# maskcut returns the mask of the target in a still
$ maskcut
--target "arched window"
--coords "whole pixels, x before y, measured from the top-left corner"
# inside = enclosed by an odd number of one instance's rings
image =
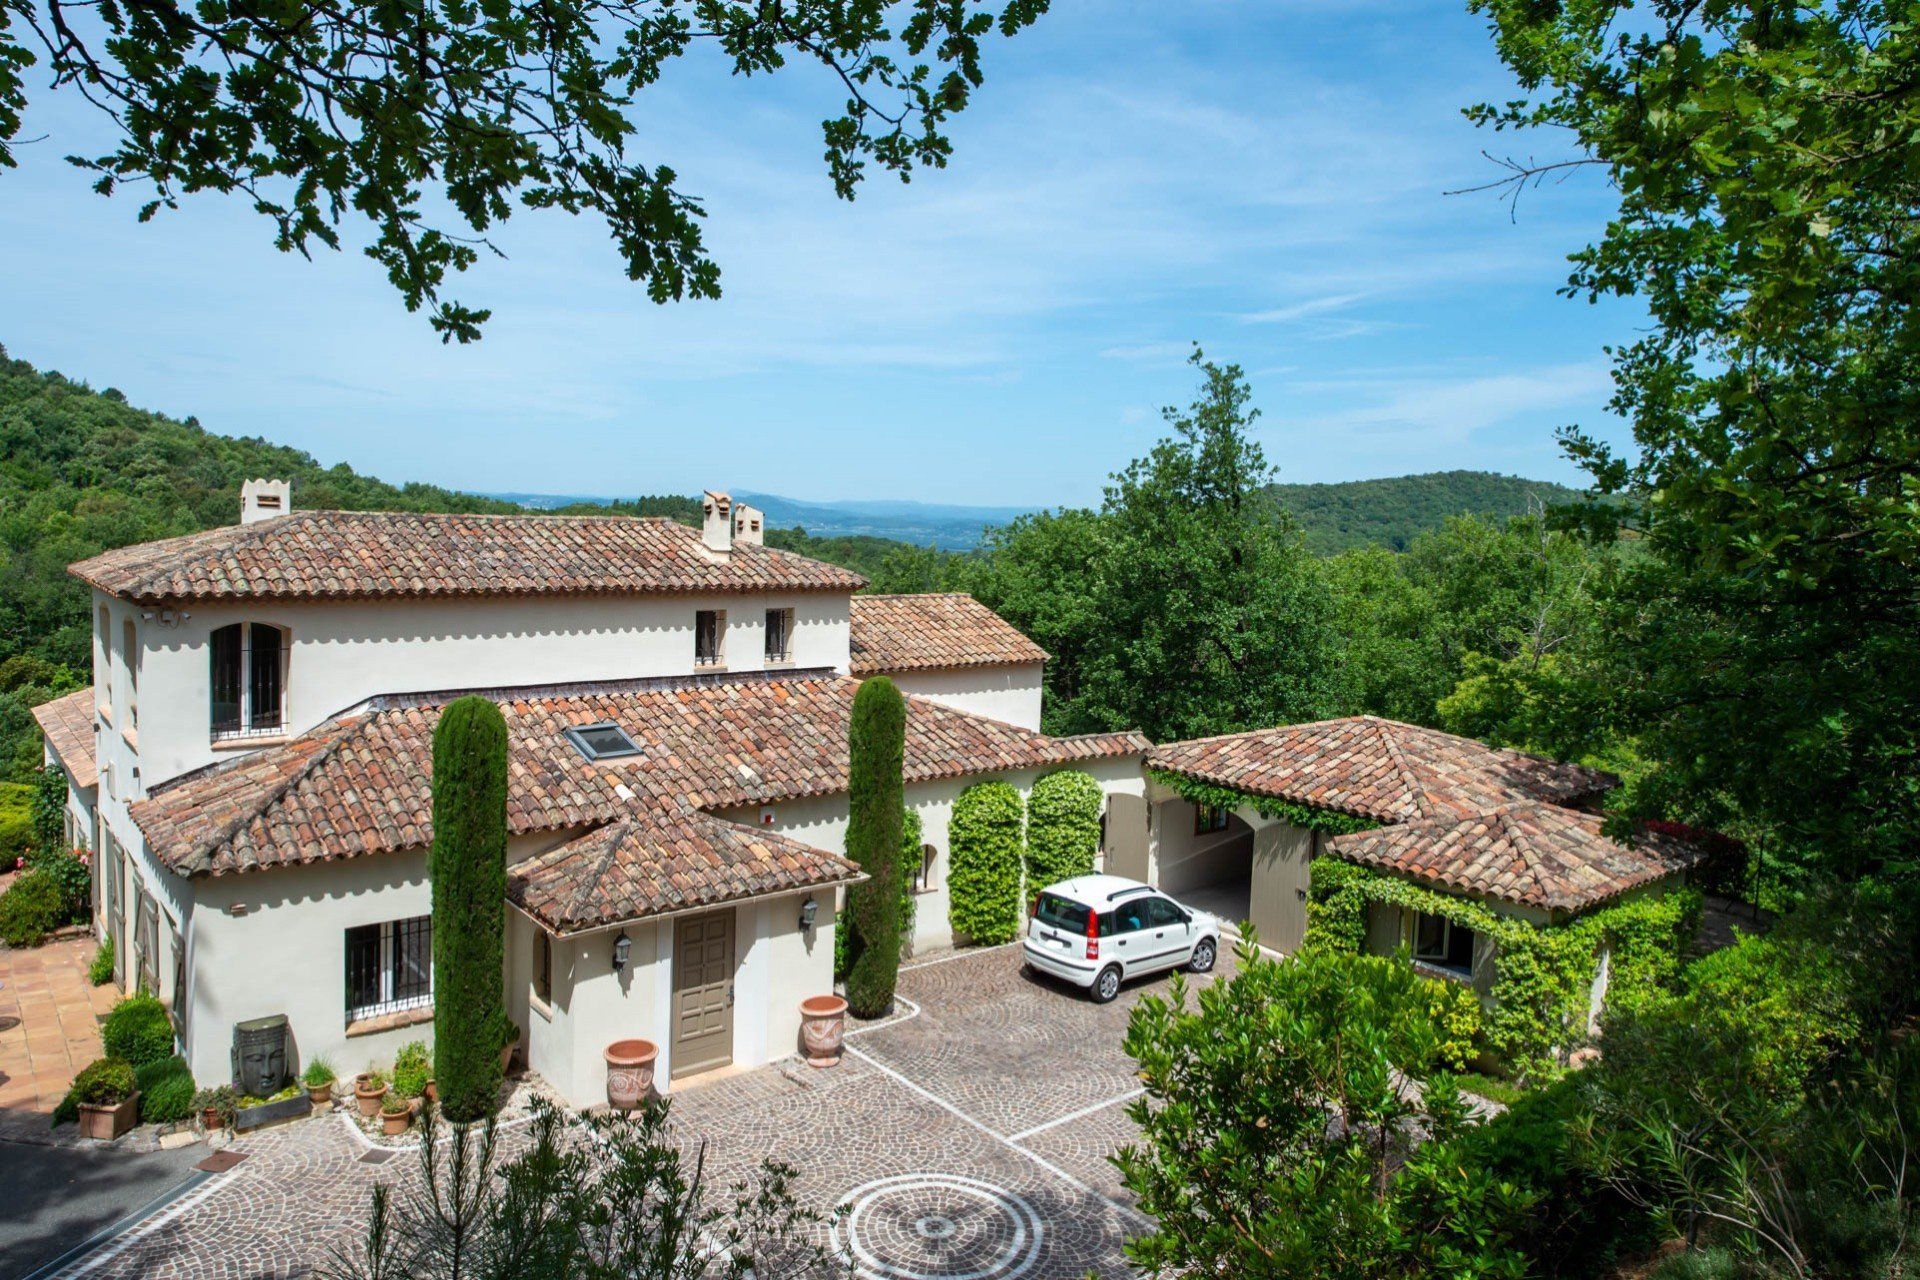
[[[288,652],[288,631],[265,623],[235,623],[215,630],[211,637],[211,731],[214,738],[224,738],[279,734],[284,729],[285,682]]]
[[[122,640],[123,660],[126,664],[127,678],[127,724],[129,728],[137,727],[137,706],[140,665],[140,654],[135,623],[129,618],[123,621]]]

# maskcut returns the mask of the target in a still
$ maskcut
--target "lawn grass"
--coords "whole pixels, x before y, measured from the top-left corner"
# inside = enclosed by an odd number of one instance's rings
[[[1477,1072],[1466,1072],[1455,1075],[1455,1081],[1462,1090],[1478,1095],[1503,1106],[1511,1106],[1528,1091],[1511,1081]]]

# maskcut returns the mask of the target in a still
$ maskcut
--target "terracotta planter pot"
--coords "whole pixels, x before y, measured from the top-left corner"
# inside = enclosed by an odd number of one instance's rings
[[[808,1064],[817,1068],[836,1066],[842,1059],[845,1015],[848,1007],[846,999],[835,995],[820,995],[804,999],[799,1006],[802,1016],[802,1040]]]
[[[423,1096],[427,1102],[437,1104],[438,1099],[437,1090],[437,1081],[429,1079],[426,1083],[423,1090]]]
[[[517,1038],[503,1047],[501,1051],[500,1065],[503,1077],[510,1076],[514,1054],[519,1042]]]
[[[650,1091],[653,1081],[657,1047],[653,1042],[643,1039],[628,1039],[611,1043],[604,1052],[607,1069],[607,1096],[609,1105],[616,1110],[626,1111],[637,1108]]]
[[[316,1107],[330,1106],[332,1099],[332,1083],[325,1085],[308,1086],[307,1090],[311,1104]]]
[[[407,1131],[413,1120],[413,1108],[409,1108],[397,1113],[381,1111],[383,1131],[387,1136],[396,1136]]]
[[[81,1103],[78,1107],[78,1125],[81,1136],[106,1141],[117,1139],[131,1129],[137,1118],[139,1095],[138,1091],[117,1105],[105,1106]]]
[[[382,1100],[390,1087],[382,1083],[377,1089],[370,1090],[364,1079],[356,1084],[355,1095],[360,1112],[363,1116],[371,1117],[380,1113]]]
[[[201,1117],[203,1128],[209,1132],[215,1131],[225,1127],[225,1120],[218,1108],[208,1107],[202,1110]]]

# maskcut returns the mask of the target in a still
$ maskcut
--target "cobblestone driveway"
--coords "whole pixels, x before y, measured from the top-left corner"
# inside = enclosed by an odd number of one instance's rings
[[[790,1061],[686,1090],[673,1103],[677,1128],[707,1142],[708,1173],[720,1187],[772,1155],[801,1169],[800,1193],[822,1208],[849,1207],[839,1234],[869,1280],[1075,1280],[1092,1268],[1111,1278],[1127,1274],[1118,1246],[1141,1226],[1105,1157],[1131,1134],[1122,1106],[1139,1088],[1120,1045],[1130,1007],[1144,991],[1165,990],[1165,978],[1132,987],[1112,1006],[1095,1006],[1075,992],[1021,975],[1016,948],[1000,948],[943,958],[902,972],[900,1012],[892,1019],[851,1031],[844,1065],[823,1072]],[[66,1273],[70,1276],[251,1280],[304,1274],[363,1230],[367,1190],[374,1179],[414,1176],[410,1152],[379,1168],[357,1162],[363,1150],[336,1117],[243,1139],[248,1161],[209,1182],[181,1207]]]

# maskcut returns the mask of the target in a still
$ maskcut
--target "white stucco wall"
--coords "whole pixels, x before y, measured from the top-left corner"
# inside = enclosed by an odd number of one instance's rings
[[[1029,663],[945,670],[887,673],[903,693],[919,696],[981,716],[1012,723],[1036,732],[1040,729],[1042,706],[1042,663]]]
[[[141,611],[96,592],[112,619],[115,710],[125,705],[128,667],[117,641],[122,620],[132,617],[139,628],[139,761],[148,787],[232,754],[210,744],[210,633],[230,623],[251,620],[289,629],[285,710],[290,734],[302,733],[332,715],[378,694],[693,674],[695,612],[713,608],[727,611],[723,668],[731,672],[764,670],[765,611],[792,607],[796,619],[789,668],[846,668],[848,657],[848,596],[818,593],[379,601],[307,601],[196,605],[179,611],[172,627],[141,616]]]

